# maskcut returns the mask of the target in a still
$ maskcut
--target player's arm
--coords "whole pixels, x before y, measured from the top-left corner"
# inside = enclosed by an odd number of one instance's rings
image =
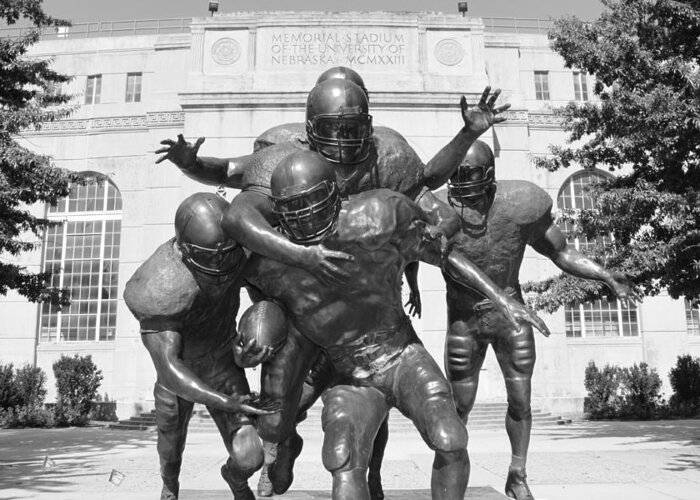
[[[422,303],[420,294],[420,290],[418,286],[418,281],[419,261],[408,263],[404,269],[404,273],[409,289],[409,298],[404,307],[409,306],[409,314],[412,316],[416,316],[420,318],[422,314]]]
[[[460,220],[458,215],[452,207],[436,198],[432,192],[424,187],[417,197],[416,201],[420,207],[426,214],[433,225],[437,226],[441,233],[448,239],[455,235],[460,229]],[[417,281],[419,263],[416,261],[408,264],[404,271],[407,283],[409,287],[410,293],[408,301],[405,305],[409,307],[409,314],[420,317],[422,313],[422,304],[420,296],[420,292]]]
[[[157,164],[165,160],[169,160],[174,164],[186,175],[194,180],[205,184],[217,186],[221,185],[241,190],[243,176],[254,155],[249,155],[233,158],[202,157],[197,155],[199,148],[205,139],[201,136],[193,145],[185,140],[183,135],[179,133],[177,142],[170,139],[161,141],[162,147],[154,152],[163,155],[156,160]]]
[[[549,258],[558,267],[563,271],[580,278],[602,281],[607,284],[619,299],[635,301],[641,301],[641,296],[633,284],[624,273],[609,271],[595,261],[581,253],[567,243],[564,235],[558,227],[548,219],[535,228],[535,232],[530,244],[537,252]]]
[[[249,414],[260,415],[271,414],[270,409],[256,407],[251,404],[249,395],[227,395],[212,389],[181,361],[180,355],[182,344],[181,334],[173,330],[165,330],[161,331],[148,331],[148,333],[142,333],[142,341],[149,353],[156,368],[159,382],[166,388],[184,399],[232,413],[240,412]]]
[[[274,229],[272,225],[275,221],[269,200],[265,194],[252,190],[247,190],[237,195],[232,201],[226,213],[222,224],[224,229],[231,237],[251,251],[285,264],[304,269],[325,282],[330,283],[341,283],[349,279],[349,274],[336,265],[339,260],[354,260],[352,256],[343,252],[329,250],[321,245],[304,246],[295,244]]]
[[[518,330],[521,324],[530,324],[547,336],[551,335],[549,330],[544,322],[531,310],[511,297],[500,288],[482,271],[461,253],[453,249],[448,243],[437,227],[431,225],[416,217],[409,227],[409,240],[419,236],[419,243],[404,247],[409,257],[412,249],[417,251],[417,258],[427,263],[441,268],[443,272],[462,285],[473,289],[492,301],[497,308],[511,323]]]
[[[425,187],[415,200],[427,216],[431,224],[437,227],[445,238],[449,240],[461,229],[461,221],[458,213],[448,204],[440,200],[430,191]]]
[[[439,151],[427,164],[424,173],[424,184],[431,189],[436,189],[447,182],[464,158],[470,146],[487,130],[494,124],[506,121],[505,116],[496,116],[510,108],[510,103],[496,108],[495,103],[500,93],[500,89],[495,90],[489,98],[491,87],[486,87],[477,106],[469,107],[463,95],[460,102],[462,116],[465,125],[450,142]]]

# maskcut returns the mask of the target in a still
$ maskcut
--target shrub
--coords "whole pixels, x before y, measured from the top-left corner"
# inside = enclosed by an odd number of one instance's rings
[[[0,407],[0,427],[46,427],[53,426],[54,420],[53,414],[44,407],[44,400],[46,395],[45,382],[46,378],[43,370],[28,364],[16,370],[10,365],[0,366],[0,390],[2,401],[2,407]]]
[[[18,399],[17,388],[14,379],[14,368],[12,363],[5,365],[0,363],[0,409],[5,409],[12,408],[17,405]]]
[[[662,381],[655,369],[649,369],[647,363],[642,362],[638,366],[636,363],[630,368],[625,368],[620,371],[620,378],[624,400],[622,407],[620,409],[620,416],[624,418],[641,419],[649,419],[655,416],[656,412],[663,403],[660,392]]]
[[[678,356],[676,366],[670,370],[669,375],[670,384],[673,389],[674,393],[672,397],[678,402],[695,402],[700,400],[700,358],[694,358],[688,354],[682,356]]]
[[[90,418],[91,403],[95,398],[102,379],[102,375],[93,362],[90,355],[81,356],[77,355],[71,357],[62,355],[60,359],[54,363],[53,368],[56,380],[57,391],[56,414],[56,424],[65,426],[72,425],[85,425]]]
[[[616,366],[606,365],[601,371],[592,360],[590,361],[585,371],[584,384],[588,394],[584,401],[584,411],[588,414],[590,419],[596,419],[615,418],[622,403],[622,398],[620,395],[620,368]]]
[[[0,409],[0,427],[14,428],[15,427],[52,427],[54,424],[54,417],[53,413],[45,408],[43,404],[33,403],[28,405],[5,409]]]
[[[18,404],[21,406],[29,406],[34,404],[43,406],[47,391],[45,387],[46,376],[42,369],[38,367],[33,367],[28,364],[17,370],[15,374],[14,380],[18,396]]]
[[[117,412],[116,414],[117,406],[116,400],[110,398],[106,392],[103,396],[97,394],[91,408],[92,416],[93,420],[100,421],[109,421],[114,422],[118,421]]]
[[[682,417],[691,417],[700,414],[700,358],[694,358],[688,354],[682,356],[678,356],[676,366],[669,371],[669,380],[674,392],[669,400],[670,411],[675,415]]]

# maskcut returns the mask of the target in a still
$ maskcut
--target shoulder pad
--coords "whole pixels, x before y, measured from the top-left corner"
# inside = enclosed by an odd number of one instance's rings
[[[287,123],[270,128],[261,134],[255,139],[254,146],[254,152],[258,151],[272,145],[295,141],[307,143],[305,123]]]
[[[418,206],[404,195],[387,189],[379,189],[362,193],[352,197],[343,207],[338,217],[338,233],[340,241],[354,242],[370,250],[376,250],[390,241],[396,233],[409,225],[412,221],[425,217]]]
[[[551,213],[553,203],[552,199],[547,192],[532,182],[521,180],[506,180],[498,182],[498,193],[512,210],[510,215],[521,224],[528,224],[537,221]]]
[[[190,309],[199,292],[198,286],[191,273],[182,261],[178,259],[173,247],[174,240],[170,240],[158,248],[137,270],[127,283],[124,292],[124,299],[127,306],[134,316],[141,322],[147,322],[157,319],[176,319],[187,313]]]
[[[384,127],[377,127],[374,132],[374,143],[377,151],[380,183],[381,187],[400,192],[413,197],[419,192],[423,182],[424,165],[415,151],[401,134],[392,129]]]
[[[271,174],[281,160],[290,154],[300,149],[307,149],[308,147],[300,143],[288,142],[279,144],[275,144],[260,150],[252,155],[248,168],[246,168],[242,181],[242,189],[261,188],[269,191]]]

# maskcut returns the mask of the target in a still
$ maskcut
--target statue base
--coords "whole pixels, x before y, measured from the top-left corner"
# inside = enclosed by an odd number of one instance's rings
[[[179,496],[181,500],[230,500],[231,495],[228,491],[198,490],[182,490]],[[430,490],[385,490],[385,500],[431,500]],[[470,500],[507,500],[506,496],[498,492],[493,487],[469,487],[464,497]],[[290,491],[284,494],[283,498],[286,500],[318,500],[322,499],[326,500],[331,499],[331,493],[328,491],[317,491],[308,490],[304,491]],[[281,498],[273,495],[272,499]],[[257,497],[261,499],[266,497]]]

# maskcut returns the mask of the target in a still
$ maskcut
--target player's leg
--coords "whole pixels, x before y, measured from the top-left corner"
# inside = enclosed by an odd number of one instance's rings
[[[526,462],[532,425],[531,406],[531,382],[536,356],[533,331],[530,326],[522,326],[520,331],[515,331],[503,320],[502,333],[494,343],[494,349],[505,380],[508,399],[508,409],[506,417],[506,430],[511,444],[512,456],[506,487],[506,493],[511,497],[520,500],[529,500],[533,498],[526,482]]]
[[[258,486],[258,491],[261,496],[270,496],[274,493],[280,495],[287,491],[293,482],[293,469],[295,461],[303,449],[303,440],[296,430],[296,425],[305,419],[308,411],[321,396],[322,392],[329,386],[332,380],[332,368],[328,359],[324,353],[320,351],[304,381],[298,406],[295,426],[288,437],[280,443],[265,443],[266,452],[265,463]]]
[[[488,345],[488,341],[479,337],[478,320],[473,312],[470,316],[457,314],[451,310],[445,344],[445,370],[451,385],[458,413],[465,424],[472,409],[477,395],[480,371],[484,361]]]
[[[179,477],[186,440],[188,423],[192,413],[193,404],[180,398],[156,381],[154,389],[157,431],[157,447],[160,463],[160,471],[163,483],[161,494],[161,500],[174,500],[178,498],[179,492]]]
[[[219,431],[229,456],[226,464],[222,466],[221,471],[222,476],[229,486],[236,500],[254,500],[255,497],[248,485],[248,478],[260,468],[263,462],[263,455],[262,442],[252,422],[247,416],[225,412],[214,408],[207,408]],[[244,371],[236,366],[231,349],[227,349],[212,362],[199,367],[200,376],[214,389],[225,394],[246,394],[250,392]]]
[[[327,390],[322,396],[324,404],[322,419],[324,433],[323,454],[323,464],[333,477],[332,499],[337,500],[370,500],[370,495],[367,480],[367,472],[374,441],[380,427],[387,415],[390,408],[383,393],[375,388],[344,385],[338,385]]]
[[[372,454],[369,465],[368,478],[368,482],[371,500],[383,500],[384,496],[381,478],[381,466],[389,435],[388,415],[382,423],[376,437],[373,445]]]
[[[261,393],[263,397],[275,400],[280,404],[280,411],[272,415],[257,417],[257,426],[260,436],[264,439],[265,456],[263,468],[257,490],[261,496],[270,496],[274,493],[282,494],[289,488],[293,480],[293,469],[294,461],[301,451],[304,442],[296,432],[298,413],[307,411],[298,409],[305,384],[305,380],[319,353],[319,349],[303,337],[292,324],[288,324],[287,340],[271,360],[263,365],[261,379]]]
[[[431,481],[432,500],[463,500],[468,482],[470,469],[467,448],[468,435],[466,429],[458,415],[453,401],[450,386],[434,360],[420,343],[412,343],[405,348],[394,374],[394,392],[397,408],[412,421],[429,447],[435,451]]]
[[[307,412],[315,403],[332,381],[334,376],[332,367],[325,353],[321,352],[305,380],[297,416],[297,423],[304,421]],[[279,444],[276,459],[269,472],[275,485],[274,492],[280,494],[287,490],[291,484],[293,476],[292,471],[294,460],[300,453],[304,440],[295,432],[284,442]],[[384,496],[381,481],[381,465],[388,438],[388,416],[381,426],[372,449],[372,455],[369,466],[368,477],[370,496],[371,500],[382,500]]]
[[[261,382],[261,396],[278,402],[281,410],[271,415],[257,417],[257,426],[260,436],[267,442],[280,443],[290,436],[295,427],[298,407],[303,387],[303,383],[310,369],[318,354],[319,349],[300,334],[292,325],[288,325],[288,333],[286,341],[272,359],[262,365]]]

